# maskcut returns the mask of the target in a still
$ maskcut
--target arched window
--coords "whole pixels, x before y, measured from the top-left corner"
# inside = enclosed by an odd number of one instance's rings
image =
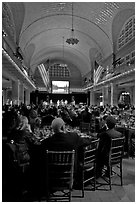
[[[52,77],[69,77],[70,75],[69,69],[68,69],[67,65],[57,64],[52,65],[49,69],[49,76]]]
[[[119,35],[118,41],[117,44],[118,49],[122,48],[122,47],[134,38],[135,38],[135,16],[130,17],[128,20],[127,20],[123,26]]]

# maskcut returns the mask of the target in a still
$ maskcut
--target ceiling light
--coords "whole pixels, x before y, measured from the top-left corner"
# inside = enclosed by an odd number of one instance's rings
[[[73,21],[73,1],[72,3],[72,26],[71,33],[71,37],[66,40],[66,42],[70,45],[78,44],[79,40],[76,38],[75,38],[74,34]]]

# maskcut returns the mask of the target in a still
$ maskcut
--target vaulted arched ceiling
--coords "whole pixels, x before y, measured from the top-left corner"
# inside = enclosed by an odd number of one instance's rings
[[[16,45],[20,47],[24,60],[24,64],[31,69],[32,73],[35,73],[36,68],[41,63],[45,63],[48,58],[51,62],[61,60],[74,65],[79,71],[82,77],[92,69],[92,62],[96,59],[100,63],[113,53],[114,46],[119,32],[125,21],[131,16],[135,14],[135,2],[73,2],[73,23],[75,36],[79,41],[79,43],[75,45],[70,45],[66,43],[67,38],[71,38],[72,20],[72,2],[3,2],[3,28],[8,34],[8,38],[13,50]],[[63,36],[64,38],[64,57],[63,54]]]

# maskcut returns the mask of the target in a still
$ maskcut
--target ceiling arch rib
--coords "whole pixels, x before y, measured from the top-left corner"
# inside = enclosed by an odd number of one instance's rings
[[[67,32],[72,29],[70,23],[64,23],[68,21],[68,16],[66,17],[65,15],[62,19],[62,16],[56,16],[56,25],[54,20],[55,16],[51,16],[47,22],[45,18],[44,20],[43,18],[38,21],[37,21],[34,23],[29,27],[28,28],[22,37],[20,37],[20,44],[22,48],[23,51],[25,47],[29,42],[30,42],[32,38],[42,32],[52,31],[53,27],[55,29],[61,29],[60,32],[61,32],[60,35],[65,37],[70,37],[71,32]],[[81,37],[80,35],[82,32],[82,35],[87,35],[87,32],[90,38],[89,40],[94,39],[94,42],[98,42],[98,45],[103,42],[106,43],[104,44],[109,46],[109,52],[111,48],[112,50],[112,45],[111,41],[106,33],[100,28],[96,25],[91,23],[90,21],[86,21],[86,23],[85,24],[85,19],[79,19],[78,17],[77,22],[75,19],[75,24],[80,26],[75,26],[75,31],[79,38]],[[99,40],[101,39],[104,38],[104,40],[103,41]],[[101,46],[106,48],[107,46]],[[65,24],[65,28],[64,26]],[[70,19],[70,16],[69,17]],[[104,52],[105,54],[105,51]]]
[[[28,29],[30,28],[28,27],[34,26],[32,25],[44,19],[47,19],[52,17],[55,18],[53,17],[57,18],[55,17],[59,16],[63,17],[61,16],[66,16],[70,18],[71,18],[73,17],[69,14],[64,14],[66,13],[62,14],[52,14],[47,16],[39,17],[41,18],[34,20],[36,21],[31,22],[31,24],[30,24],[21,32],[20,37],[21,38],[24,32]],[[84,17],[79,16],[77,15],[73,15],[74,17],[79,19],[87,21],[86,24],[88,22],[99,28],[107,37],[110,41],[111,42],[110,36],[107,34],[108,33],[104,31],[99,25],[92,21]],[[70,31],[71,29],[71,23],[70,25]],[[76,18],[75,21],[76,23]]]
[[[103,53],[102,49],[99,43],[91,36],[89,34],[82,31],[79,31],[75,29],[75,32],[78,33],[79,33],[83,35],[83,39],[82,42],[85,41],[86,37],[87,39],[87,45],[91,46],[91,45],[88,41],[89,38],[95,45],[95,47],[96,47]],[[35,38],[47,32],[50,32],[55,31],[56,33],[57,30],[61,31],[59,30],[64,30],[69,31],[67,30],[71,31],[70,30],[69,28],[62,28],[56,29],[58,28],[51,28],[53,29],[49,29],[45,31],[42,31],[38,33],[31,37],[33,38],[29,39],[29,40],[26,44],[24,48],[24,51],[28,45],[29,45],[31,41],[35,40]],[[71,44],[70,47],[72,47]],[[78,44],[77,46],[79,46]]]
[[[32,70],[35,71],[35,67],[36,68],[38,64],[40,64],[44,62],[48,59],[52,60],[54,59],[58,59],[62,61],[63,62],[68,63],[66,62],[74,64],[75,66],[79,68],[80,71],[82,76],[86,73],[85,72],[91,71],[90,70],[89,62],[88,64],[86,59],[85,61],[85,59],[81,54],[81,57],[77,56],[79,55],[73,52],[72,54],[72,51],[71,51],[66,52],[65,50],[64,59],[62,57],[62,52],[61,48],[60,50],[54,47],[54,50],[53,47],[51,47],[45,51],[37,53],[35,57],[33,57],[33,64],[31,64]]]
[[[48,35],[43,34],[43,37],[39,35],[38,36],[35,40],[35,38],[31,41],[35,43],[35,46],[35,52],[33,52],[33,53],[32,59],[30,63],[31,68],[34,63],[33,61],[39,61],[41,59],[41,54],[39,53],[43,53],[42,55],[44,55],[42,59],[43,61],[45,57],[46,59],[46,53],[47,53],[49,59],[50,50],[53,50],[54,52],[55,48],[58,52],[60,58],[63,57],[63,45],[61,45],[62,41],[62,36],[60,37],[60,41],[56,42],[52,40],[52,36],[50,32],[50,36]],[[65,45],[65,51],[64,49],[65,54],[65,56],[68,51],[73,53],[73,56],[72,54],[70,59],[68,55],[69,60],[73,60],[72,59],[74,55],[78,55],[80,61],[85,61],[86,66],[89,72],[90,67],[89,62],[90,64],[89,59],[88,57],[89,53],[87,49],[86,53],[81,51],[83,50],[83,49],[82,45],[79,49],[79,46],[73,46]],[[42,44],[37,43],[37,40],[38,42],[40,37],[41,42],[43,42]],[[30,46],[33,47],[31,43],[28,48],[30,49]],[[54,36],[55,35],[53,31],[53,38]],[[33,67],[35,70],[35,65]],[[26,51],[25,49],[26,53],[27,53],[27,48]],[[46,51],[48,52],[45,53],[45,51]],[[89,46],[88,50],[90,48]],[[45,48],[46,45],[46,50]],[[36,60],[35,58],[36,55]],[[36,46],[37,44],[37,48]]]
[[[62,61],[67,59],[68,55],[67,57],[68,54],[72,54],[76,56],[79,56],[79,58],[87,63],[88,66],[88,60],[87,56],[86,56],[81,52],[80,51],[80,50],[75,48],[71,48],[68,46],[65,47],[64,50],[65,48],[64,53],[64,57],[63,54],[63,49],[62,47],[54,46],[49,46],[51,47],[47,47],[46,52],[45,49],[41,50],[39,51],[41,52],[37,52],[33,57],[34,61],[32,59],[31,64],[32,62],[31,66],[33,66],[33,62],[34,62],[40,59],[40,57],[45,56],[45,59],[46,59],[48,55],[48,59],[49,57],[49,55],[53,53],[57,52],[59,57],[63,60]],[[69,58],[68,60],[71,61],[69,60],[73,60]],[[47,60],[43,60],[45,61]]]
[[[44,56],[46,59],[46,55],[45,53],[43,57],[37,53],[42,53],[41,50],[48,49],[48,47],[53,47],[51,48],[57,47],[59,52],[60,50],[60,46],[62,43],[62,37],[64,36],[68,36],[65,38],[69,38],[71,33],[70,31],[70,27],[68,28],[63,29],[62,26],[62,22],[59,15],[59,19],[56,20],[60,23],[57,27],[53,28],[48,28],[44,26],[40,26],[40,22],[39,24],[37,20],[37,25],[33,24],[33,26],[27,30],[24,34],[23,38],[21,40],[23,43],[24,41],[23,46],[26,53],[27,47],[31,44],[29,43],[35,44],[35,49],[32,56],[31,55],[30,66],[34,68],[35,62],[38,58],[37,56],[43,60],[44,60]],[[72,52],[74,52],[74,48],[78,51],[74,53],[78,56],[79,60],[81,63],[79,63],[79,67],[83,75],[91,70],[91,65],[89,56],[89,52],[91,48],[95,48],[99,50],[103,57],[106,57],[104,53],[108,55],[112,52],[112,47],[110,44],[109,40],[105,34],[100,32],[99,30],[97,31],[98,35],[97,39],[92,37],[95,36],[95,30],[94,32],[92,31],[96,28],[92,28],[91,23],[87,22],[88,26],[87,24],[86,27],[84,22],[82,22],[78,19],[77,25],[78,24],[82,25],[81,26],[80,30],[75,29],[75,36],[81,41],[77,44],[79,45],[72,46],[68,46],[68,49],[71,49]],[[87,61],[85,64],[87,66],[84,66],[84,72],[83,70],[83,66],[81,66],[82,60]],[[50,22],[47,23],[51,26],[52,26],[52,19],[50,19]],[[101,40],[103,36],[104,34],[104,39],[103,41]],[[71,55],[71,61],[74,55]],[[25,41],[26,38],[29,41]],[[53,55],[54,51],[51,56],[54,57]],[[60,55],[57,57],[61,57],[61,53]],[[98,27],[95,29],[99,29]],[[85,60],[84,58],[83,56],[85,56]],[[70,55],[67,56],[70,57]],[[28,38],[29,35],[29,40]],[[101,44],[104,43],[103,45]],[[35,58],[36,55],[36,60]]]

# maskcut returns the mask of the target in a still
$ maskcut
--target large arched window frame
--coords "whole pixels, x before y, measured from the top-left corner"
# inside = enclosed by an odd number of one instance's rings
[[[127,21],[126,21],[121,30],[119,36],[117,44],[118,49],[120,49],[125,45],[130,42],[134,37],[135,39],[135,16],[130,17]]]
[[[70,75],[70,74],[69,70],[67,66],[64,66],[60,64],[57,64],[50,66],[49,72],[49,76],[52,77],[69,77]]]

